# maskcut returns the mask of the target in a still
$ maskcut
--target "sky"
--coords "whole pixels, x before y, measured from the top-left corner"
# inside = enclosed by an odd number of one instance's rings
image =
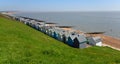
[[[0,11],[29,11],[38,12],[53,11],[120,11],[120,0],[0,0]]]

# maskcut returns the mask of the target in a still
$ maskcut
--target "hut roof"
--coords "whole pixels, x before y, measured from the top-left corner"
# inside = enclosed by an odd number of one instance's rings
[[[48,29],[49,31],[54,32],[54,30],[52,29]]]
[[[83,43],[83,42],[87,41],[87,40],[84,35],[78,35],[76,38],[78,39],[79,43]]]
[[[101,42],[101,38],[99,37],[93,37],[93,38],[96,43]]]
[[[65,31],[63,34],[67,37],[71,36],[70,35],[69,33]]]
[[[63,30],[58,30],[58,34],[62,35],[65,34]]]
[[[78,36],[76,35],[70,35],[70,38],[73,40]]]

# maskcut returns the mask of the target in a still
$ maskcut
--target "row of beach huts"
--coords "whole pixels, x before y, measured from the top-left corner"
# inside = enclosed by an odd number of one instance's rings
[[[25,24],[33,28],[34,28],[39,31],[44,33],[45,34],[46,34],[56,39],[57,40],[58,40],[72,47],[77,48],[85,48],[91,46],[102,46],[102,39],[100,37],[96,37],[88,36],[90,37],[87,36],[83,33],[77,33],[74,29],[73,31],[72,26],[57,26],[56,23],[47,22],[40,20],[35,19],[27,17],[19,16],[9,15],[9,17]]]

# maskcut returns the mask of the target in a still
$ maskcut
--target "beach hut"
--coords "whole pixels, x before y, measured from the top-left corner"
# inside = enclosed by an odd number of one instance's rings
[[[41,26],[39,26],[39,30],[44,33],[46,32],[45,27]]]
[[[81,35],[78,35],[74,40],[73,46],[76,48],[86,48],[87,44],[87,38],[86,40],[85,36]]]
[[[36,28],[36,26],[34,22],[32,22],[31,24],[31,28],[32,26],[35,30]]]
[[[46,34],[46,30],[47,30],[44,26],[43,28],[43,33]]]
[[[23,22],[23,24],[25,19],[21,17],[19,17],[20,22]]]
[[[16,22],[17,21],[21,21],[19,19],[19,17],[15,17]]]
[[[73,35],[71,34],[68,38],[67,43],[68,45],[73,46],[74,44],[74,40],[77,36],[78,35]]]
[[[67,43],[69,35],[70,34],[66,31],[64,31],[62,37],[64,39],[62,39],[64,43]]]
[[[24,20],[24,24],[28,25],[29,23],[29,21],[28,20]]]
[[[36,24],[35,26],[36,22],[35,20],[30,20],[30,26],[34,28],[35,28]]]
[[[57,31],[56,33],[54,30],[53,34],[54,32],[53,38],[57,39],[58,37]]]
[[[53,33],[52,29],[48,29],[48,35],[52,37],[52,31]]]
[[[50,36],[53,37],[54,37],[54,30],[52,28],[50,31]]]
[[[44,27],[40,27],[39,29],[42,33],[44,29],[43,30]]]
[[[24,24],[29,25],[29,21],[25,21],[27,22]]]
[[[30,18],[30,21],[33,25],[33,27],[37,28],[37,29],[41,27],[44,27],[45,21],[43,21],[35,19]]]
[[[49,35],[49,29],[45,29],[45,34]]]
[[[45,26],[45,21],[39,20],[35,20],[38,22],[36,23],[40,25],[38,26]]]
[[[35,29],[39,30],[39,25],[37,24],[35,24]]]
[[[44,26],[40,24],[38,24],[38,30],[41,31],[43,30]]]
[[[68,37],[68,39],[67,44],[71,46],[73,46],[74,41],[70,38],[72,37]]]
[[[102,46],[102,41],[101,37],[95,37],[98,35],[104,34],[106,32],[90,32],[86,33],[87,35],[88,44],[95,46]]]
[[[58,36],[58,40],[61,41],[63,41],[63,38],[64,30],[59,30]]]
[[[90,45],[97,46],[102,46],[102,39],[99,37],[87,37],[87,39]]]
[[[63,41],[63,37],[61,36],[64,34],[58,33],[58,39],[59,41]]]
[[[25,22],[26,20],[30,20],[26,17],[19,16],[18,15],[20,22]]]
[[[34,20],[33,27],[38,30],[41,30],[38,28],[42,27],[40,23]]]
[[[29,25],[29,21],[31,20],[23,18],[22,21],[24,24]]]
[[[50,29],[46,30],[48,31],[47,33],[50,37]]]
[[[62,35],[63,34],[61,29],[55,28],[56,36],[57,41],[58,40],[63,40],[61,39]]]
[[[38,25],[38,30],[41,31],[41,27],[39,26]]]

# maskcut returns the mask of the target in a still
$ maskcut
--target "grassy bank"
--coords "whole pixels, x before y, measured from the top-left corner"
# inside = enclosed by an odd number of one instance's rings
[[[72,48],[44,34],[19,22],[5,18],[2,16],[0,16],[0,64],[116,64],[120,63],[120,52],[107,47],[92,47],[80,50],[81,49],[78,49]]]

